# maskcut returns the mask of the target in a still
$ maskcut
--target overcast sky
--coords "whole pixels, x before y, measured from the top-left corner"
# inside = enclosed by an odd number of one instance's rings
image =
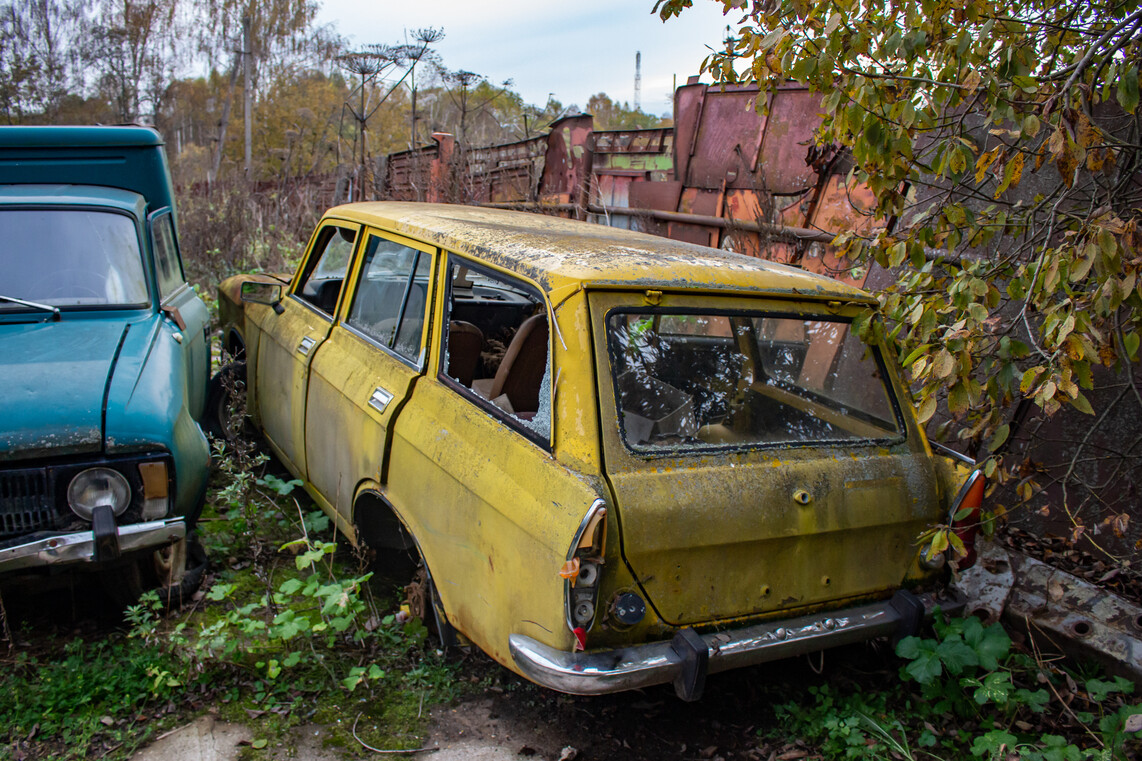
[[[719,47],[726,25],[719,3],[699,0],[680,17],[664,23],[651,12],[655,0],[577,0],[555,3],[544,0],[438,0],[434,2],[378,0],[323,0],[318,22],[329,23],[354,46],[402,42],[404,31],[431,26],[444,29],[445,38],[433,46],[450,70],[471,70],[497,84],[509,78],[526,102],[543,107],[550,93],[565,106],[575,104],[583,108],[591,94],[604,92],[616,101],[633,104],[636,50],[642,53],[641,106],[646,113],[671,114],[671,93],[675,75],[679,86],[698,70],[710,47]]]

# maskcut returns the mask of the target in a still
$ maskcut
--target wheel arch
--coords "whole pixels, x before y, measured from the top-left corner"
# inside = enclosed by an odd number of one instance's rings
[[[358,489],[354,500],[351,521],[355,531],[357,542],[373,548],[383,548],[405,550],[414,549],[424,559],[418,545],[406,522],[394,505],[386,498],[377,484],[365,481]]]
[[[223,352],[229,354],[232,360],[237,361],[245,360],[246,348],[245,340],[240,331],[236,326],[230,326],[225,332],[222,338],[222,344],[221,348]]]

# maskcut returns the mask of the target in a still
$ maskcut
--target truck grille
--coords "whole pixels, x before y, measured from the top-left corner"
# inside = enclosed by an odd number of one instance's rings
[[[14,471],[0,471],[0,539],[51,528],[55,521],[51,480],[46,469],[27,469]]]

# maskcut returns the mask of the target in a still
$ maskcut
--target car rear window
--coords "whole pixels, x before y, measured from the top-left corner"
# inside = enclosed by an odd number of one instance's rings
[[[903,439],[903,426],[877,350],[860,342],[849,321],[830,317],[741,312],[731,314],[619,310],[607,315],[606,328],[617,405],[624,442],[635,451],[667,451],[838,443],[879,442]]]
[[[130,217],[115,212],[75,209],[0,210],[0,291],[3,295],[59,307],[114,306],[140,305],[148,301],[148,291],[136,225]]]

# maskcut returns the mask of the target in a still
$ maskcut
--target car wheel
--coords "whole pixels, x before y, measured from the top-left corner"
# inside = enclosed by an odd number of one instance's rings
[[[206,433],[221,441],[231,443],[247,434],[246,418],[246,366],[244,361],[234,361],[223,366],[210,381],[203,424]]]
[[[449,623],[432,578],[426,566],[421,562],[411,583],[405,587],[410,614],[419,618],[437,638],[441,648],[445,650],[456,647],[458,643],[456,631]]]
[[[158,584],[157,591],[160,600],[167,609],[178,608],[190,601],[199,588],[209,565],[205,550],[195,537],[191,536],[180,541],[154,552],[150,559]]]
[[[144,592],[154,588],[163,607],[167,609],[177,608],[189,601],[201,585],[208,563],[204,549],[194,537],[189,537],[104,571],[99,575],[102,587],[115,606],[123,608],[136,604]]]

